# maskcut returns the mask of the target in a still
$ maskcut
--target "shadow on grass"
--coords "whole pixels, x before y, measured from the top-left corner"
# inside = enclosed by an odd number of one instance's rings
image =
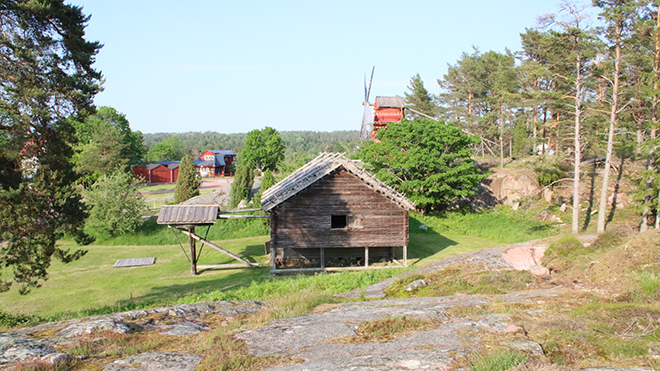
[[[445,237],[435,231],[433,227],[424,224],[425,227],[420,228],[423,224],[418,220],[411,217],[410,219],[409,232],[410,230],[409,238],[410,236],[408,255],[408,259],[418,259],[418,261],[436,254],[446,249],[451,246],[458,245],[458,242]],[[416,262],[411,265],[418,264]]]
[[[245,268],[233,269],[234,273],[220,275],[216,274],[207,274],[208,278],[181,284],[175,284],[153,287],[147,294],[117,301],[111,306],[94,310],[95,313],[89,314],[102,314],[120,311],[124,311],[152,306],[169,305],[176,303],[179,299],[186,298],[185,302],[193,302],[209,300],[237,300],[231,296],[223,297],[222,292],[239,289],[243,287],[247,287],[253,284],[253,282],[259,282],[269,278],[269,267],[260,267],[258,268]],[[203,297],[210,292],[218,292],[218,298]]]

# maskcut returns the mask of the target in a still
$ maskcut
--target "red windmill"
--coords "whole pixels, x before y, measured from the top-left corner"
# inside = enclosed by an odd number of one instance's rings
[[[375,66],[372,70],[369,87],[367,88],[365,75],[365,99],[363,103],[364,107],[364,112],[361,133],[361,139],[363,140],[368,138],[377,142],[376,133],[379,129],[384,128],[390,123],[399,122],[404,118],[405,101],[403,97],[397,96],[392,97],[382,96],[376,97],[374,104],[369,103],[369,97]]]

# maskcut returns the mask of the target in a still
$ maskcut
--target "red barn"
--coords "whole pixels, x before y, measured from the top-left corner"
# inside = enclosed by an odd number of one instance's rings
[[[161,164],[150,164],[146,167],[150,170],[150,183],[172,183],[172,173],[170,169],[166,166]]]
[[[132,169],[133,173],[136,178],[141,179],[142,182],[146,183],[150,183],[150,173],[148,169],[146,167],[138,165],[134,165]]]
[[[386,127],[388,123],[399,122],[404,118],[404,113],[405,101],[403,97],[397,96],[392,97],[376,97],[374,108],[374,118],[372,128],[371,139],[376,141],[376,132],[380,129]]]

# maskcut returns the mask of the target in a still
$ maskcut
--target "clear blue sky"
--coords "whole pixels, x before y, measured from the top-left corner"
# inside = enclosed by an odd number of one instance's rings
[[[536,16],[557,11],[557,0],[367,1],[200,1],[70,0],[92,16],[86,31],[88,38],[105,44],[97,58],[96,67],[104,73],[106,90],[97,96],[95,104],[111,106],[126,114],[133,129],[146,133],[163,132],[210,131],[234,133],[270,126],[282,131],[293,130],[331,131],[336,130],[359,130],[361,125],[364,75],[376,66],[371,98],[380,95],[403,95],[411,77],[419,72],[430,93],[439,93],[437,79],[442,78],[448,64],[455,64],[462,52],[471,52],[474,45],[484,52],[520,49],[519,33],[536,24]]]

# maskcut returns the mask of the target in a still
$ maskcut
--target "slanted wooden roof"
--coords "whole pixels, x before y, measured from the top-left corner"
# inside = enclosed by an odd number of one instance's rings
[[[293,173],[264,192],[262,196],[262,209],[267,212],[322,178],[340,167],[356,176],[372,189],[397,203],[402,207],[409,210],[414,208],[414,203],[409,200],[403,195],[384,183],[349,159],[339,153],[323,153]]]
[[[167,206],[162,206],[157,219],[157,224],[178,225],[203,225],[215,223],[218,217],[218,205],[165,205]]]
[[[403,97],[397,96],[377,96],[376,99],[376,103],[378,107],[383,108],[405,108],[405,101]]]

